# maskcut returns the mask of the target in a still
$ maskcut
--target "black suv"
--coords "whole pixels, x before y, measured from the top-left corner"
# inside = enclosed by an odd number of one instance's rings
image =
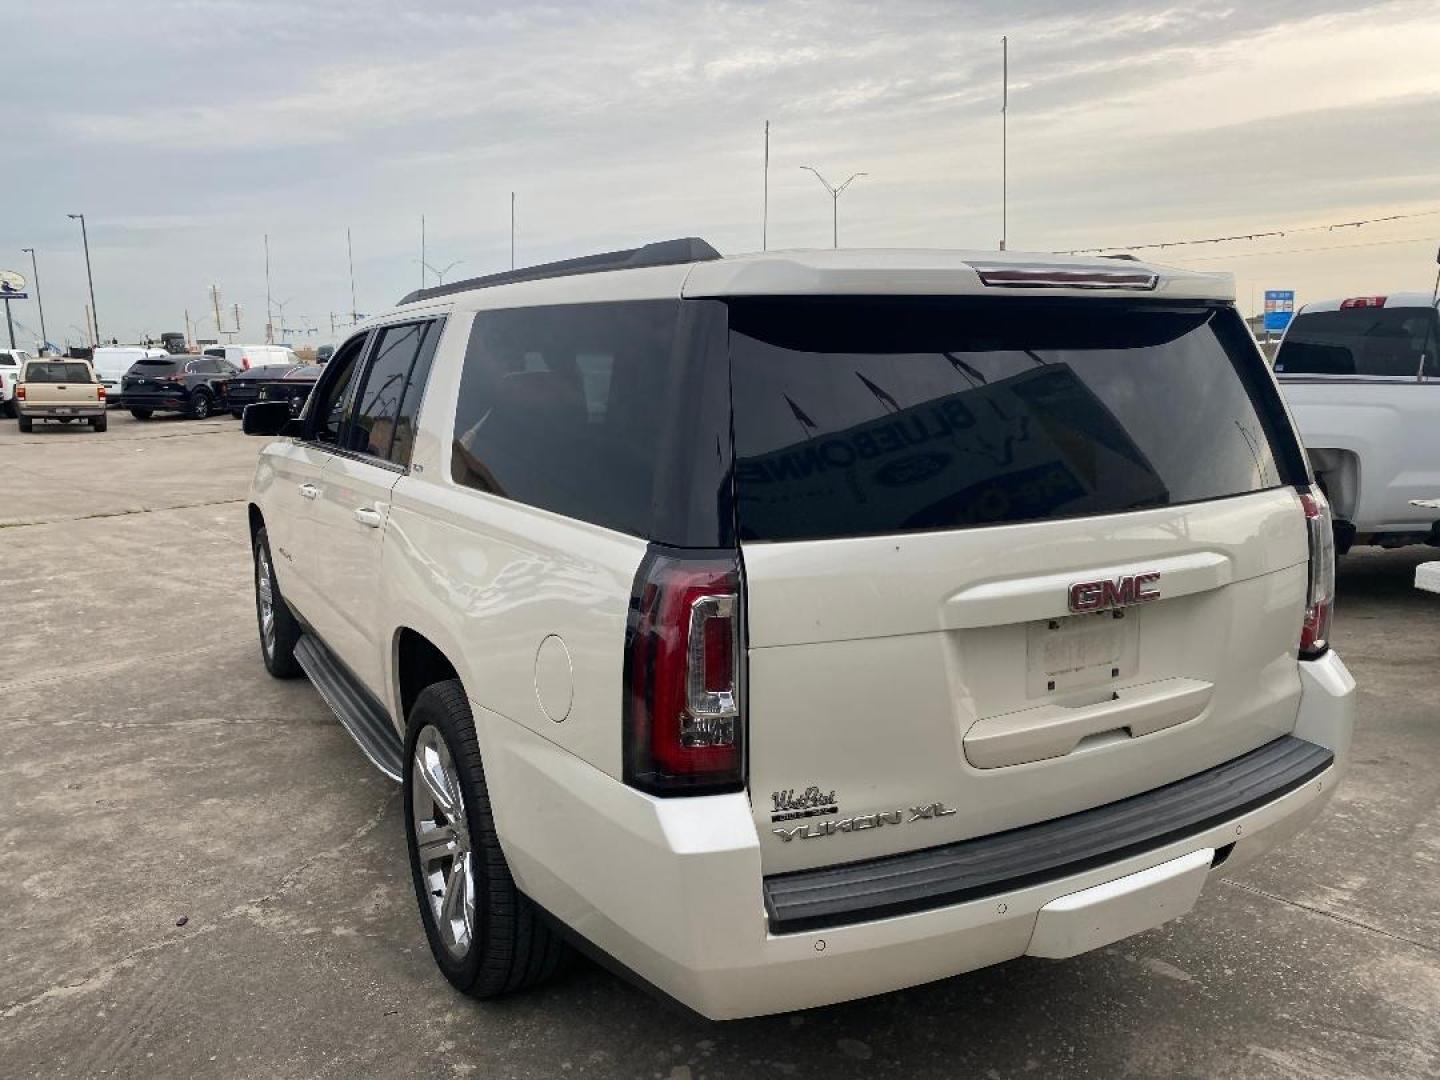
[[[217,401],[223,400],[225,384],[240,371],[222,358],[207,356],[169,355],[144,358],[136,362],[123,377],[121,388],[121,402],[137,420],[148,420],[157,411],[181,412],[193,419],[207,419],[215,410]]]

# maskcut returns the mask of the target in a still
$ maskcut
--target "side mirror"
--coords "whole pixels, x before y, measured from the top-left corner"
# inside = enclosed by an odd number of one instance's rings
[[[242,430],[246,435],[267,436],[295,436],[303,433],[303,423],[294,424],[294,430],[285,430],[293,425],[288,402],[282,401],[249,403],[245,408],[242,415]]]

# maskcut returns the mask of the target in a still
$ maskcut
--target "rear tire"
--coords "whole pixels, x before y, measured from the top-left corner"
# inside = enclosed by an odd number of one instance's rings
[[[136,420],[143,421],[147,421],[151,419],[153,415],[153,410],[148,408],[133,408],[129,410],[131,414]]]
[[[33,429],[33,419],[22,416],[18,416],[18,428],[21,433],[31,433]]]
[[[238,410],[232,409],[230,413],[233,419],[242,419],[243,415],[243,410]]]
[[[108,416],[103,416],[92,419],[91,424],[93,431],[97,433],[102,433],[106,431],[108,426]]]
[[[508,995],[534,986],[552,977],[571,955],[569,946],[543,919],[539,910],[515,885],[499,843],[470,707],[461,683],[454,679],[430,685],[419,694],[410,712],[404,758],[403,803],[413,883],[427,939],[437,965],[453,987],[479,999]],[[424,855],[418,838],[423,833],[426,839]]]
[[[213,410],[213,401],[208,391],[201,389],[192,394],[188,404],[187,416],[192,419],[204,420],[208,418]]]
[[[294,679],[304,674],[293,652],[303,630],[282,597],[275,577],[266,528],[257,530],[254,542],[254,571],[257,619],[263,659],[268,672],[277,679]]]

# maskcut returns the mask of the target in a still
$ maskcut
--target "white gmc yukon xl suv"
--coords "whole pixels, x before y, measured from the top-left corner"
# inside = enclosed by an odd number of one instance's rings
[[[427,289],[358,328],[329,363],[298,420],[284,403],[249,405],[244,430],[273,437],[259,457],[249,508],[262,655],[275,677],[306,673],[375,766],[401,782],[413,882],[434,960],[455,987],[483,998],[541,981],[577,946],[710,1018],[732,1018],[821,1005],[934,980],[1022,955],[1067,958],[1185,914],[1210,878],[1258,856],[1316,816],[1346,769],[1355,684],[1326,641],[1334,576],[1331,523],[1271,375],[1233,305],[1229,279],[1112,260],[924,251],[793,252],[722,258],[702,241],[680,240]]]
[[[1415,543],[1440,544],[1440,512],[1412,501],[1440,498],[1440,331],[1433,294],[1402,293],[1324,301],[1305,305],[1289,324],[1276,355],[1275,372],[1307,450],[1314,473],[1334,512],[1337,544],[1342,555],[1353,542],[1394,547]]]

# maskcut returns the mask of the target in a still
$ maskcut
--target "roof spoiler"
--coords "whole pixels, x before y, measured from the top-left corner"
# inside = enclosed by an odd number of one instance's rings
[[[398,302],[403,305],[473,290],[515,283],[618,270],[676,265],[720,259],[720,253],[705,241],[694,236],[646,244],[637,248],[613,251],[537,265],[459,281],[430,288],[412,291]]]

